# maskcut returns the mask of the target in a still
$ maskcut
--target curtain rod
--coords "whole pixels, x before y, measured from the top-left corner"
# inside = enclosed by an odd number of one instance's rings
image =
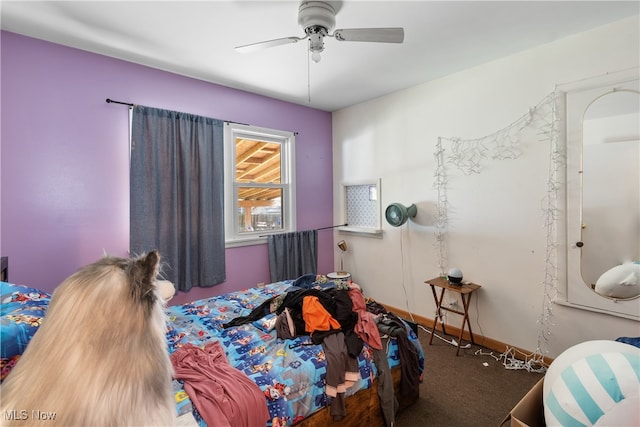
[[[345,223],[343,224],[342,224],[330,226],[319,228],[316,229],[316,231],[318,231],[328,229],[340,227],[345,226],[349,226],[347,225],[349,224]]]
[[[113,100],[109,98],[107,98],[106,101],[108,103],[113,103],[117,104],[126,105],[130,107],[134,107],[135,105],[136,104],[118,101]],[[228,120],[222,120],[223,122],[228,123],[240,124],[243,125],[250,126],[250,125],[243,123],[230,121]]]
[[[119,101],[113,100],[107,97],[106,102],[109,103],[113,103],[117,104],[126,105],[129,107],[134,107],[135,105],[136,104]],[[251,125],[244,123],[226,120],[221,120],[224,122],[228,124],[230,123],[243,125],[246,126],[251,126]],[[296,131],[293,132],[296,136],[300,133]]]
[[[108,103],[114,103],[124,105],[128,105],[126,106],[132,107],[135,105],[131,103],[122,102],[120,101],[116,101],[109,98],[107,98],[106,101]]]
[[[117,104],[126,105],[129,107],[133,107],[136,105],[132,103],[130,103],[119,101],[113,100],[109,98],[107,98],[106,101],[108,103],[113,103]],[[243,125],[250,126],[250,125],[243,123],[230,121],[226,120],[222,120],[223,122],[228,123],[240,124]]]
[[[339,227],[348,226],[347,222],[343,224],[335,225],[313,229],[312,230],[318,231],[323,230],[335,228]],[[267,237],[270,235],[261,235],[257,237]]]

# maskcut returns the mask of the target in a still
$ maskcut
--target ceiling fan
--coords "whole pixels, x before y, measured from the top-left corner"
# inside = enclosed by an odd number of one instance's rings
[[[303,1],[299,5],[298,18],[298,24],[303,28],[306,35],[303,37],[291,36],[235,47],[236,51],[243,53],[248,53],[267,48],[287,44],[295,43],[299,41],[309,39],[309,48],[314,62],[319,62],[321,58],[320,54],[324,49],[324,37],[333,37],[339,41],[349,41],[395,43],[402,43],[404,39],[404,29],[399,27],[389,28],[366,28],[338,29],[331,33],[335,26],[335,16],[341,2],[315,1]]]

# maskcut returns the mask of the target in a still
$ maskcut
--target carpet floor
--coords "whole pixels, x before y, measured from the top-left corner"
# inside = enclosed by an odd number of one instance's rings
[[[396,427],[417,427],[422,426],[445,427],[498,427],[510,411],[529,390],[536,384],[543,374],[530,372],[523,369],[506,369],[503,363],[505,359],[495,360],[500,354],[474,344],[469,348],[462,348],[456,357],[456,347],[434,336],[432,345],[429,345],[430,332],[418,328],[419,336],[425,355],[424,381],[420,386],[420,396],[418,400],[399,414],[396,419]],[[450,340],[452,338],[438,333],[441,338]],[[468,343],[463,341],[463,346]]]

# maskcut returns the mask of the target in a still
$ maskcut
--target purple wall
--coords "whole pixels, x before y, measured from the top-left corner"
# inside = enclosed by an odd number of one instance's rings
[[[51,291],[63,280],[81,266],[94,261],[105,253],[126,257],[129,244],[128,111],[126,106],[105,103],[106,98],[190,113],[269,128],[299,132],[296,138],[298,230],[332,225],[332,170],[331,113],[325,112],[78,50],[2,31],[1,36],[1,217],[1,256],[9,256],[9,281]],[[177,295],[171,303],[178,303],[249,287],[261,282],[270,282],[266,244],[228,249],[226,253],[227,281],[213,288],[199,288]],[[333,235],[331,231],[319,232],[319,272],[333,271]]]

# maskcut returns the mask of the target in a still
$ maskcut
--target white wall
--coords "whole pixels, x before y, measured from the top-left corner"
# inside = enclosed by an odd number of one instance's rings
[[[418,216],[403,227],[393,228],[383,221],[382,239],[337,232],[338,238],[347,240],[349,247],[344,259],[344,266],[369,295],[379,301],[432,319],[435,307],[430,289],[423,281],[439,275],[433,220],[437,198],[434,187],[435,147],[438,137],[475,138],[490,134],[512,123],[561,84],[639,66],[639,18],[634,17],[364,103],[335,112],[333,118],[335,219],[340,220],[340,186],[342,182],[382,178],[381,196],[383,209],[391,202],[417,203]],[[515,160],[489,161],[480,175],[466,176],[448,169],[449,231],[449,266],[461,267],[466,279],[482,285],[472,301],[471,318],[474,332],[490,338],[533,351],[538,347],[539,319],[542,313],[546,239],[542,199],[546,194],[550,147],[544,142],[533,141],[525,146],[523,155]],[[548,344],[542,343],[547,356],[554,357],[573,344],[587,340],[640,335],[640,324],[635,321],[553,304],[551,320],[553,324]],[[457,327],[460,323],[460,316],[449,315],[447,321]]]

